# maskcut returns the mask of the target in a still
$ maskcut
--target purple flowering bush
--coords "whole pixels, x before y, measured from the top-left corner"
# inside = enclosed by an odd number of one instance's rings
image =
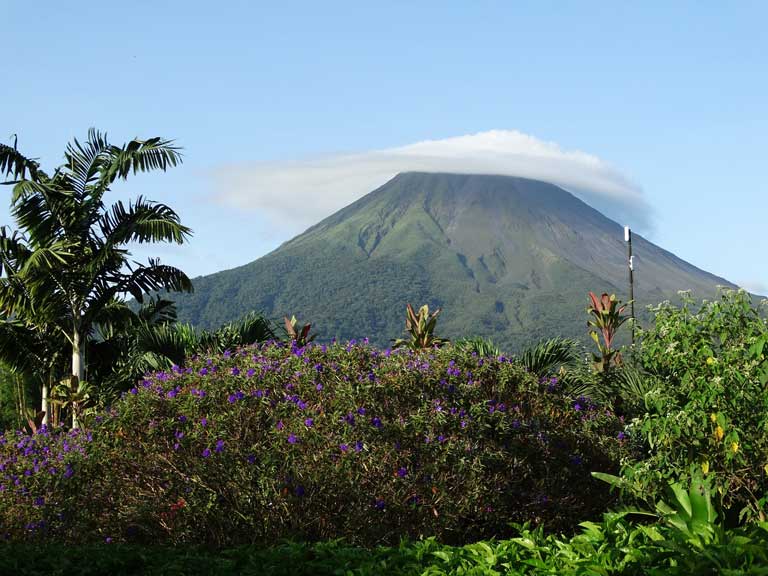
[[[0,446],[0,534],[11,539],[54,539],[67,542],[104,541],[230,544],[342,538],[360,544],[397,543],[400,539],[434,535],[444,542],[458,543],[513,534],[510,524],[530,521],[552,530],[569,530],[585,519],[599,517],[611,499],[607,485],[590,477],[590,471],[616,472],[624,447],[619,419],[587,398],[568,399],[552,381],[540,382],[506,357],[483,358],[452,347],[422,352],[379,350],[364,344],[295,347],[274,343],[194,360],[186,367],[149,376],[83,432],[6,433]]]

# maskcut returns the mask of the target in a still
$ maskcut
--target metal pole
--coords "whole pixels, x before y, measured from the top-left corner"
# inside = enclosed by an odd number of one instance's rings
[[[635,318],[634,295],[633,265],[632,242],[632,235],[630,227],[625,225],[624,232],[625,240],[627,244],[628,252],[628,266],[629,288],[631,333],[631,341],[634,346],[635,340]]]

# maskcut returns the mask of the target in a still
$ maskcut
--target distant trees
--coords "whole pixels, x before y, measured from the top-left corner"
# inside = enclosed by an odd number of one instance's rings
[[[129,261],[128,243],[172,242],[182,244],[192,231],[180,223],[178,215],[168,206],[138,198],[127,205],[120,201],[108,206],[104,202],[104,196],[115,181],[136,173],[167,169],[181,163],[181,154],[171,141],[158,138],[131,141],[121,147],[110,144],[104,134],[92,129],[84,143],[75,140],[65,148],[65,162],[50,173],[43,171],[37,161],[22,155],[14,142],[12,146],[0,144],[0,172],[7,178],[3,184],[12,186],[11,213],[18,229],[14,231],[0,226],[0,357],[15,369],[43,374],[66,348],[71,354],[71,383],[75,389],[84,379],[84,353],[87,343],[100,329],[107,330],[132,322],[135,314],[120,297],[129,294],[141,303],[146,293],[160,290],[192,291],[191,281],[182,271],[150,258],[147,265]],[[29,352],[42,350],[46,350],[37,361]]]

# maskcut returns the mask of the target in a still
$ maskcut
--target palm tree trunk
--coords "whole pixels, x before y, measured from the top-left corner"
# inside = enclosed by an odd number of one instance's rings
[[[49,389],[48,382],[44,380],[42,387],[42,391],[41,410],[44,414],[42,423],[47,426],[50,422],[48,404],[49,393]]]
[[[73,334],[72,347],[72,380],[71,385],[74,389],[70,393],[75,394],[80,383],[84,378],[84,374],[83,351],[80,345],[80,333],[78,329],[75,329]],[[79,427],[77,414],[78,410],[77,403],[73,402],[71,405],[72,413],[72,429]]]

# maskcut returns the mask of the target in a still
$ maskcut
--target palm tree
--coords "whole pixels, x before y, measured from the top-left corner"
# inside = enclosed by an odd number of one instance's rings
[[[63,336],[71,348],[71,379],[74,388],[84,377],[84,351],[97,326],[118,314],[126,314],[119,299],[129,294],[141,303],[145,294],[159,290],[192,291],[191,281],[182,271],[151,258],[145,265],[129,261],[128,243],[171,242],[182,244],[192,232],[180,223],[178,215],[168,206],[139,197],[126,205],[119,200],[107,208],[102,199],[116,180],[125,179],[132,173],[164,170],[181,163],[181,154],[171,141],[158,138],[131,141],[121,147],[110,144],[104,134],[91,129],[84,144],[76,139],[65,148],[65,162],[50,175],[42,170],[37,162],[21,154],[15,146],[0,145],[0,172],[10,179],[3,183],[13,186],[11,212],[21,232],[10,233],[5,227],[0,228],[0,310],[6,318],[20,321],[31,327],[49,326]]]

